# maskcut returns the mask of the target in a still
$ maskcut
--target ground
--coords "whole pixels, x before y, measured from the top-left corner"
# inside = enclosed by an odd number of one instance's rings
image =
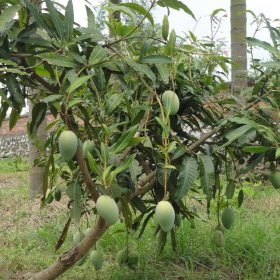
[[[275,190],[270,186],[260,184],[245,183],[245,201],[242,207],[236,210],[236,221],[233,228],[225,233],[225,248],[217,248],[211,242],[211,234],[215,226],[214,221],[214,212],[208,220],[205,207],[198,209],[203,219],[196,219],[194,229],[187,220],[183,220],[182,225],[177,231],[178,250],[175,254],[171,248],[170,239],[163,253],[159,255],[157,251],[157,241],[154,237],[155,224],[151,222],[141,239],[136,239],[137,235],[128,238],[130,251],[139,254],[140,260],[135,268],[121,267],[114,261],[118,251],[124,248],[127,238],[123,224],[119,223],[111,227],[96,246],[104,252],[106,259],[104,267],[97,275],[88,260],[81,266],[75,266],[58,279],[71,280],[85,279],[141,280],[146,279],[150,280],[165,279],[176,280],[191,279],[220,279],[227,280],[244,279],[248,280],[258,279],[267,280],[280,279],[280,192]],[[56,260],[60,254],[72,247],[72,235],[78,228],[76,224],[71,224],[68,236],[62,247],[56,253],[54,248],[57,240],[67,220],[67,209],[63,202],[67,201],[65,193],[62,202],[54,202],[41,209],[39,201],[33,201],[29,199],[28,190],[28,167],[24,162],[11,160],[0,160],[0,251],[0,279],[7,280],[17,280],[24,279],[33,272],[41,270]],[[84,229],[87,227],[86,222],[80,226]],[[87,221],[93,225],[94,219]]]

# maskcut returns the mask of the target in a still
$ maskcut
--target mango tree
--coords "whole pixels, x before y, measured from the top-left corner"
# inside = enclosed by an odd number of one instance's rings
[[[155,7],[182,10],[189,16],[195,18],[190,9],[180,1],[154,0],[148,10],[135,3],[110,4],[105,8],[111,13],[118,11],[132,18],[127,24],[120,21],[105,22],[107,29],[103,33],[95,24],[94,12],[87,6],[87,27],[82,27],[74,22],[73,4],[70,0],[66,7],[56,6],[52,0],[44,0],[44,10],[40,11],[28,0],[9,0],[1,3],[0,25],[1,97],[0,124],[11,107],[10,128],[14,127],[27,98],[34,103],[32,119],[27,128],[29,136],[36,138],[37,129],[48,112],[55,118],[48,126],[48,140],[41,148],[45,155],[36,163],[44,168],[44,193],[41,199],[42,206],[67,195],[69,218],[57,243],[56,249],[60,248],[66,238],[70,225],[78,227],[80,222],[89,216],[96,216],[96,223],[84,234],[78,231],[73,237],[75,246],[60,257],[56,263],[34,275],[31,279],[54,279],[77,262],[84,258],[109,226],[120,220],[129,233],[137,231],[140,238],[148,223],[154,216],[158,223],[157,232],[160,249],[164,248],[168,234],[171,236],[173,247],[176,248],[176,227],[182,217],[193,223],[197,213],[191,206],[194,198],[204,205],[210,214],[210,204],[216,203],[217,227],[213,234],[213,242],[219,246],[223,246],[222,222],[228,230],[234,222],[234,193],[238,191],[238,206],[242,204],[243,198],[242,181],[244,175],[263,161],[275,161],[275,150],[279,155],[279,138],[275,130],[278,120],[255,109],[258,102],[268,96],[259,94],[261,87],[255,87],[248,107],[237,106],[238,100],[227,93],[228,88],[223,78],[228,74],[228,59],[221,56],[213,42],[199,41],[191,31],[181,42],[173,29],[169,31],[168,13],[163,19],[161,36],[151,32],[141,32],[142,22],[149,22],[152,30],[154,23],[152,12]],[[96,270],[101,269],[104,256],[93,249],[90,258]],[[128,251],[122,251],[118,257],[121,262],[128,262]],[[28,95],[27,88],[40,90],[33,96]]]

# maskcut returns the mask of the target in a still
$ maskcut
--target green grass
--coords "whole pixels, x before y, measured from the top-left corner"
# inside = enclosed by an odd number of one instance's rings
[[[234,227],[225,233],[225,245],[222,249],[215,247],[211,242],[211,236],[214,226],[214,212],[211,216],[211,220],[206,222],[196,219],[194,229],[187,220],[182,220],[182,225],[177,231],[177,241],[178,249],[175,254],[171,248],[170,239],[162,254],[158,255],[157,250],[157,241],[153,234],[155,229],[154,222],[150,224],[140,240],[131,235],[128,240],[130,250],[139,255],[140,261],[134,269],[116,264],[115,259],[117,252],[125,247],[127,238],[121,223],[111,227],[98,242],[97,247],[104,252],[106,259],[104,267],[98,274],[98,279],[93,268],[88,261],[82,266],[75,266],[57,279],[97,279],[112,280],[175,279],[247,279],[261,279],[268,280],[280,278],[280,193],[271,188],[258,185],[253,187],[248,184],[246,191],[247,195],[243,207],[236,210],[236,221]],[[64,252],[70,249],[72,245],[72,236],[78,227],[71,223],[70,231],[65,243],[59,251],[55,253],[54,246],[67,220],[66,207],[61,203],[55,202],[41,209],[38,201],[34,203],[28,197],[28,184],[26,172],[16,173],[10,169],[11,174],[2,174],[0,178],[13,179],[12,183],[0,186],[0,230],[1,234],[0,243],[0,280],[20,279],[30,273],[41,270],[51,264]],[[204,208],[202,208],[203,217],[207,217]],[[1,162],[8,170],[9,165]],[[81,226],[86,229],[86,224]]]

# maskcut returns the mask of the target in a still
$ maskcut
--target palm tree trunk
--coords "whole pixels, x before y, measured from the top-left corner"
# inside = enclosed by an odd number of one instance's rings
[[[245,38],[246,38],[246,0],[231,0],[231,11],[230,9],[231,17],[231,55],[232,59],[231,84],[231,89],[233,94],[237,94],[247,87],[247,46]]]

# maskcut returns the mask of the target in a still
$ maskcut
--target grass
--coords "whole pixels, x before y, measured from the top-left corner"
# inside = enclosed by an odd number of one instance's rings
[[[225,245],[222,249],[215,247],[211,242],[211,236],[214,226],[214,213],[209,221],[205,222],[197,219],[193,229],[187,220],[182,220],[182,225],[177,231],[177,241],[178,249],[175,254],[171,248],[170,239],[162,254],[158,255],[157,250],[157,241],[153,235],[155,224],[151,222],[141,239],[129,237],[128,242],[130,251],[138,254],[140,259],[138,264],[134,269],[124,266],[119,266],[115,261],[116,253],[126,246],[127,236],[121,223],[112,226],[98,242],[97,247],[104,252],[106,259],[104,267],[97,275],[88,260],[81,266],[76,265],[59,278],[64,280],[95,279],[113,280],[174,279],[223,279],[227,280],[244,279],[248,280],[259,279],[267,280],[280,279],[280,193],[269,187],[263,187],[259,184],[254,186],[248,184],[245,189],[247,195],[243,207],[236,210],[236,221],[234,227],[225,233]],[[41,270],[51,264],[64,252],[70,249],[72,245],[72,235],[77,229],[77,225],[71,224],[69,234],[65,243],[59,251],[55,252],[54,247],[67,219],[67,210],[62,202],[54,202],[42,210],[38,201],[30,201],[28,195],[28,184],[27,171],[16,172],[11,160],[4,162],[0,161],[0,171],[5,168],[5,172],[0,172],[0,230],[1,234],[0,243],[0,280],[22,279],[30,273]],[[203,212],[206,218],[205,211],[204,207],[198,211]],[[22,162],[23,168],[27,166]],[[93,224],[93,220],[89,222]]]

